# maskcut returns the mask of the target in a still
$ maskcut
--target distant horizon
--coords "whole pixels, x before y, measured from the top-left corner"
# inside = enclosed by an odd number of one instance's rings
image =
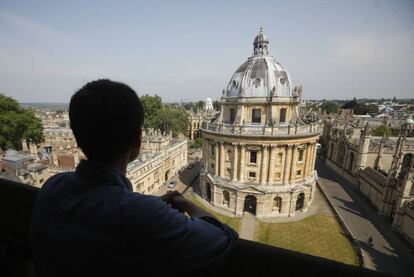
[[[30,102],[32,101],[26,102],[22,102],[18,101],[19,104],[23,105],[28,104],[26,105],[33,104],[38,104],[36,105],[44,104],[69,105],[69,102]],[[332,102],[339,101],[350,101],[354,99],[352,98],[348,99],[301,99],[304,101],[324,101],[322,100],[329,101],[334,101]],[[391,100],[394,98],[367,98],[363,97],[365,98],[356,98],[356,101],[361,100],[366,100],[379,101],[383,99],[387,100]],[[194,103],[200,101],[204,101],[205,103],[205,99],[197,99],[199,100],[188,101],[184,101],[181,103],[188,103],[192,102]],[[397,96],[397,100],[405,101],[409,100],[414,101],[414,98],[398,98]],[[182,101],[176,102],[168,102],[164,101],[161,103],[166,104],[180,104],[181,102]],[[212,98],[213,102],[217,99],[213,99]]]
[[[220,1],[214,0],[206,2],[177,0],[173,1],[123,1],[121,5],[115,1],[18,1],[4,1],[0,2],[0,21],[2,28],[0,35],[0,92],[12,97],[21,102],[68,102],[73,93],[88,81],[105,78],[123,82],[131,86],[139,94],[160,95],[166,102],[195,101],[206,98],[219,99],[236,69],[252,55],[254,39],[262,26],[269,40],[270,54],[286,68],[290,74],[293,85],[303,85],[303,99],[374,98],[407,98],[414,95],[414,89],[410,86],[414,72],[414,1],[407,0],[385,1],[380,0],[364,1],[304,1]]]

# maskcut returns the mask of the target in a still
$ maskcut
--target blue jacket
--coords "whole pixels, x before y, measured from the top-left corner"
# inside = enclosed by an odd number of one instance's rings
[[[136,276],[144,276],[148,274],[167,273],[171,275],[185,273],[208,272],[218,267],[233,249],[238,236],[234,230],[211,217],[187,217],[156,196],[144,195],[133,192],[131,182],[116,168],[101,162],[82,160],[74,172],[59,173],[48,179],[40,191],[32,217],[31,232],[31,240],[35,265],[38,276],[64,276],[105,275],[124,276],[129,272],[135,272]]]

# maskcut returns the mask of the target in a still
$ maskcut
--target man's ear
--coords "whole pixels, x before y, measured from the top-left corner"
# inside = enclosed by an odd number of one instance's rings
[[[139,154],[141,146],[142,136],[142,130],[143,129],[139,128],[136,133],[135,137],[131,145],[129,157],[129,162],[130,162],[137,158]]]
[[[141,146],[142,138],[142,134],[143,130],[144,129],[140,128],[137,131],[137,137],[136,135],[137,140],[136,145],[138,150],[140,150]]]

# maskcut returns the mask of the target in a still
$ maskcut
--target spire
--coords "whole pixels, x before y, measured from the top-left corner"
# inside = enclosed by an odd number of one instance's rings
[[[269,54],[268,47],[269,42],[266,35],[264,34],[263,29],[264,28],[260,27],[260,30],[257,36],[255,37],[253,45],[254,45],[254,56],[259,55],[267,55]]]
[[[361,137],[365,137],[370,135],[370,131],[369,122],[367,122],[364,128],[361,132]]]
[[[379,168],[379,163],[382,157],[383,151],[384,146],[387,139],[387,135],[386,132],[384,132],[382,137],[380,143],[377,156],[374,165],[374,167],[377,171]]]
[[[407,132],[407,130],[403,125],[403,127],[400,131],[395,151],[391,165],[388,175],[391,180],[395,182],[395,178],[397,177],[397,173],[403,156],[403,151],[405,144]]]

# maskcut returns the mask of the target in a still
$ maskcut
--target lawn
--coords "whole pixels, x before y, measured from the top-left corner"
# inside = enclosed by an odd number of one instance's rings
[[[285,223],[265,223],[256,221],[255,230],[255,241],[275,246],[329,259],[352,265],[358,265],[358,260],[355,251],[347,237],[343,234],[341,229],[335,218],[331,216],[321,215],[315,215],[297,222]]]
[[[241,220],[241,219],[227,216],[217,213],[209,209],[196,197],[192,195],[185,195],[185,197],[193,202],[193,203],[207,211],[213,215],[222,222],[232,227],[232,228],[238,232],[240,232]]]

